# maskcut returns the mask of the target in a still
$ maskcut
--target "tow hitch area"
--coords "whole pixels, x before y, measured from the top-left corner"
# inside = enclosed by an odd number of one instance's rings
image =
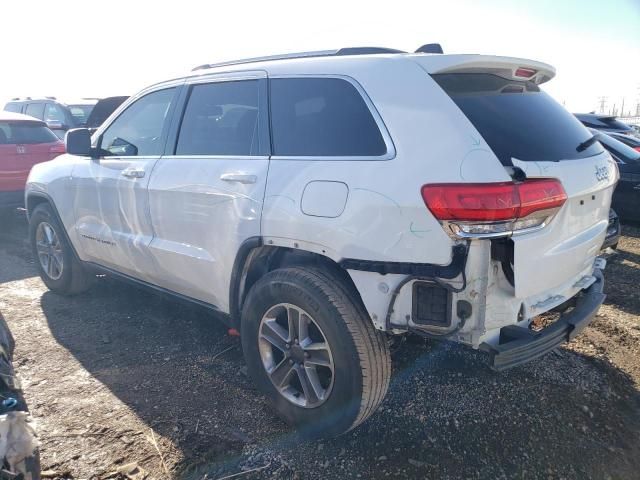
[[[543,355],[554,349],[563,343],[573,339],[592,321],[606,297],[603,293],[604,280],[601,270],[596,268],[594,272],[595,282],[577,298],[575,307],[567,313],[562,315],[556,322],[540,331],[535,332],[527,328],[511,325],[502,328],[500,334],[500,341],[498,345],[481,344],[480,349],[486,352],[491,356],[490,363],[491,368],[497,371],[501,371],[527,362]]]

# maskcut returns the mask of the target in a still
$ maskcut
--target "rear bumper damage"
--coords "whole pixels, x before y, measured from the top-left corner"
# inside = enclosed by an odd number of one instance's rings
[[[551,325],[538,332],[533,331],[527,328],[514,325],[505,326],[500,331],[500,342],[494,346],[484,342],[479,348],[490,355],[490,366],[497,371],[501,371],[525,363],[541,356],[556,348],[563,343],[574,339],[593,320],[606,296],[603,292],[604,282],[603,274],[600,269],[596,269],[593,274],[597,279],[592,285],[577,296],[575,307]]]

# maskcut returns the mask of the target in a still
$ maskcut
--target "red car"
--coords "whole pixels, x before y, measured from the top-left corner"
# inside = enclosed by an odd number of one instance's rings
[[[26,180],[33,165],[50,160],[65,152],[64,143],[48,128],[44,122],[29,116],[10,112],[0,112],[0,209],[18,207],[24,205],[24,191]]]

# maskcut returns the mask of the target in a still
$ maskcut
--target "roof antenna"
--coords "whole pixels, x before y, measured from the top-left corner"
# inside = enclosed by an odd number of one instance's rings
[[[427,44],[423,45],[416,50],[415,53],[425,53],[438,54],[442,54],[444,53],[442,48],[440,44],[438,43],[429,43],[431,44]]]

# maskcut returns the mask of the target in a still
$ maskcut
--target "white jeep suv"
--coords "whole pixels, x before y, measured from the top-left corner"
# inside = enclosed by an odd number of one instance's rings
[[[70,295],[87,289],[95,272],[105,272],[218,310],[229,326],[240,330],[248,371],[282,416],[309,434],[336,435],[353,428],[370,416],[382,401],[390,380],[389,336],[410,333],[454,341],[485,351],[490,365],[498,371],[538,357],[577,335],[592,320],[603,300],[603,260],[596,258],[605,236],[612,193],[619,175],[614,162],[581,123],[539,88],[554,76],[553,67],[536,61],[492,56],[407,53],[384,49],[351,48],[201,66],[186,76],[154,85],[127,100],[91,137],[85,128],[67,132],[67,154],[32,168],[26,191],[32,246],[42,278],[51,290]],[[559,319],[541,331],[530,327],[533,318],[553,309],[562,313]]]

